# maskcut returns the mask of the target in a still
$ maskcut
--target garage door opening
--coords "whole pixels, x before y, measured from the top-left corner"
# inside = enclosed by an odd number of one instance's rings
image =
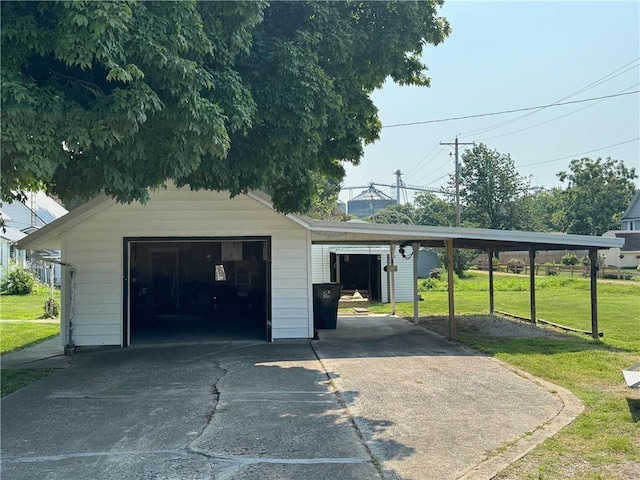
[[[125,310],[124,321],[125,345],[138,342],[167,340],[172,341],[201,339],[222,340],[249,339],[271,340],[270,304],[270,243],[268,238],[251,238],[193,239],[125,239]]]
[[[381,260],[380,255],[370,254],[342,254],[338,255],[332,252],[330,255],[330,277],[332,282],[337,282],[342,284],[343,291],[349,292],[357,290],[362,294],[366,294],[370,301],[375,302],[380,302],[382,298],[381,291]]]

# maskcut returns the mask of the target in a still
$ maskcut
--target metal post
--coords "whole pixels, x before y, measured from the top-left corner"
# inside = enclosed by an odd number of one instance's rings
[[[491,248],[488,250],[489,264],[489,311],[490,315],[494,315],[495,311],[494,294],[494,279],[493,262],[493,258],[494,252]]]
[[[593,248],[589,248],[589,257],[591,266],[590,270],[591,290],[591,324],[592,338],[596,341],[599,337],[598,317],[597,308],[597,274],[599,266],[597,262],[597,249]]]
[[[389,287],[391,299],[391,315],[396,315],[396,310],[395,279],[395,273],[392,267],[389,271]],[[390,244],[390,258],[389,265],[393,267],[394,266],[394,262],[395,248],[393,244]]]
[[[418,323],[419,319],[419,299],[417,279],[418,279],[418,261],[419,243],[413,241],[412,246],[412,263],[413,271],[412,278],[413,276],[414,299],[414,312],[413,319],[414,323]]]
[[[536,252],[534,248],[531,247],[529,250],[529,263],[530,267],[529,271],[530,285],[530,298],[531,320],[532,323],[537,323],[536,303],[535,290],[535,256]]]
[[[454,280],[453,257],[453,239],[446,239],[445,242],[447,250],[447,260],[448,282],[449,324],[449,337],[452,341],[457,339],[457,332],[455,315],[454,294]]]

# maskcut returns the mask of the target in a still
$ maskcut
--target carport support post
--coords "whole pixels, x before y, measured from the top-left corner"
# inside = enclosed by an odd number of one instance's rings
[[[489,272],[489,310],[490,315],[494,315],[495,311],[494,294],[494,278],[493,261],[494,251],[491,247],[488,251],[489,266],[488,264]]]
[[[598,270],[597,255],[597,249],[593,248],[589,248],[590,270],[591,296],[591,325],[592,337],[595,341],[599,339],[597,304],[597,274]]]
[[[447,251],[447,262],[448,284],[449,324],[449,337],[452,341],[457,339],[457,335],[454,300],[454,272],[453,263],[454,259],[453,250],[453,239],[450,238],[445,240],[445,243]]]
[[[531,322],[535,324],[537,323],[536,303],[535,288],[535,256],[536,252],[534,248],[530,246],[529,253],[529,259],[530,295]]]
[[[413,241],[412,246],[412,255],[413,271],[412,278],[413,276],[414,299],[414,312],[413,319],[414,323],[418,323],[419,319],[419,305],[418,286],[417,282],[418,276],[418,261],[419,243]]]
[[[395,275],[392,267],[389,272],[389,285],[391,304],[391,315],[395,315],[396,311],[395,292]],[[389,265],[392,266],[394,265],[394,261],[395,249],[393,244],[390,244],[390,258]]]

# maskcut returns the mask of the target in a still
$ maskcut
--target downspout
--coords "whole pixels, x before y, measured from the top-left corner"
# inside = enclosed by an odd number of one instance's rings
[[[70,269],[69,314],[67,317],[67,326],[68,333],[66,343],[64,347],[64,351],[65,355],[72,355],[75,351],[75,346],[73,342],[73,320],[75,312],[75,275],[77,271],[76,267],[72,264],[53,259],[43,257],[36,251],[32,250],[30,255],[42,261],[60,265]]]

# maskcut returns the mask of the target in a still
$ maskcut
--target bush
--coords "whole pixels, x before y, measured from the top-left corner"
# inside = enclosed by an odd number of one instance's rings
[[[579,263],[579,259],[577,255],[574,253],[568,253],[561,258],[561,263],[564,265],[576,265]]]
[[[23,295],[30,294],[36,285],[36,280],[32,273],[23,269],[22,267],[14,267],[9,270],[6,278],[0,287],[4,293],[12,295]]]
[[[57,318],[60,314],[60,306],[58,302],[53,298],[49,298],[45,301],[44,308],[44,318]]]
[[[511,258],[507,263],[507,270],[512,272],[515,273],[519,273],[523,270],[525,265],[524,264],[523,260],[516,258]]]

